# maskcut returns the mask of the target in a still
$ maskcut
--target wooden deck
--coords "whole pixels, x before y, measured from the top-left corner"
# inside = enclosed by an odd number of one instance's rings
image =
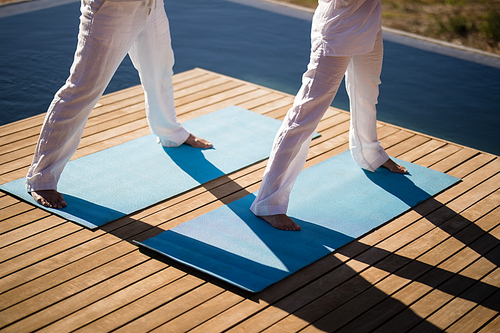
[[[378,129],[381,142],[390,155],[462,178],[462,182],[283,280],[257,294],[251,294],[134,245],[131,240],[143,240],[237,199],[258,189],[266,162],[261,162],[92,231],[53,215],[0,192],[0,325],[2,332],[110,332],[186,332],[297,332],[337,331],[342,332],[431,332],[445,330],[451,332],[500,332],[500,271],[498,267],[500,260],[500,159],[495,156],[380,122]],[[282,119],[293,101],[293,96],[200,69],[174,75],[175,99],[180,122],[233,104],[278,119]],[[143,92],[139,86],[104,96],[91,115],[75,159],[150,133],[145,118]],[[25,176],[30,163],[44,114],[0,127],[0,184]],[[349,113],[331,108],[316,130],[323,135],[312,143],[306,168],[348,149]]]

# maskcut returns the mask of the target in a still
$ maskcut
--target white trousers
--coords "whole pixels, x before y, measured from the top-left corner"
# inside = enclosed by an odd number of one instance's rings
[[[47,112],[30,169],[26,178],[26,187],[28,192],[38,190],[55,189],[64,167],[78,147],[87,119],[127,52],[139,74],[145,93],[147,119],[151,130],[164,146],[178,146],[188,138],[189,134],[177,120],[174,103],[172,80],[174,57],[171,45],[169,24],[164,8],[163,0],[135,0],[131,1],[109,0],[82,0],[78,42],[73,63],[70,70],[70,75],[65,84],[56,94]]]
[[[376,106],[378,97],[383,55],[382,35],[380,30],[377,36],[374,48],[371,52],[350,57],[340,57],[326,56],[321,48],[312,52],[307,71],[303,75],[302,85],[276,136],[266,170],[264,174],[259,192],[251,208],[252,213],[260,216],[280,214],[286,214],[290,193],[297,177],[304,166],[314,130],[333,100],[336,94],[345,72],[346,82],[346,88],[349,96],[351,117],[349,138],[351,154],[358,165],[363,168],[372,172],[383,164],[389,157],[381,146],[377,138],[376,125]]]

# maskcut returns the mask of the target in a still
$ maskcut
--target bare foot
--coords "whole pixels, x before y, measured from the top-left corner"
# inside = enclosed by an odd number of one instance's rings
[[[46,207],[60,209],[66,207],[67,205],[61,193],[60,193],[55,190],[41,190],[35,191],[30,192],[35,201],[42,205]]]
[[[195,148],[200,148],[207,149],[212,147],[212,144],[209,142],[201,138],[199,138],[195,136],[192,134],[191,133],[184,143],[185,144],[189,145]]]
[[[391,159],[390,158],[381,166],[388,169],[392,172],[396,173],[405,174],[408,172],[406,168],[403,166],[396,163]]]
[[[297,231],[301,230],[301,227],[294,222],[291,218],[284,214],[276,214],[278,215],[257,216],[260,218],[264,220],[269,223],[269,224],[275,228],[282,230],[293,231]]]

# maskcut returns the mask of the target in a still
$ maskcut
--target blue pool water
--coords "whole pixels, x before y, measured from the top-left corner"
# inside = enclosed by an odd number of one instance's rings
[[[500,154],[500,63],[498,59],[447,48],[385,32],[385,53],[378,109],[380,120],[498,155]],[[164,0],[170,21],[173,45],[176,58],[175,73],[199,67],[293,94],[298,90],[309,56],[311,13],[278,8],[274,5],[248,0]],[[65,81],[73,57],[78,29],[79,1],[69,3],[14,15],[16,5],[0,8],[0,125],[45,112],[55,92]],[[139,84],[139,78],[129,59],[126,58],[107,89],[107,93]],[[348,99],[342,86],[333,106],[348,110]]]

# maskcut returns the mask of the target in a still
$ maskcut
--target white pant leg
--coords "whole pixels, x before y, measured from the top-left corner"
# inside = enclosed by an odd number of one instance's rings
[[[177,120],[175,108],[172,79],[174,60],[174,54],[172,49],[168,19],[165,12],[163,0],[153,0],[154,8],[148,23],[133,44],[129,52],[132,61],[139,73],[145,94],[147,120],[151,130],[160,140],[163,146],[170,147],[179,146],[188,138],[189,134]]]
[[[26,178],[26,188],[28,192],[36,190],[57,189],[57,183],[64,167],[76,150],[80,141],[89,114],[101,96],[116,70],[130,48],[132,43],[145,25],[148,14],[148,4],[144,1],[124,1],[82,0],[80,23],[77,47],[73,64],[70,70],[70,75],[65,84],[56,94],[48,110],[41,132],[31,167]]]
[[[377,36],[373,51],[369,53],[354,56],[349,64],[346,73],[346,87],[350,101],[351,123],[349,136],[350,138],[350,150],[353,158],[360,167],[372,172],[383,164],[389,157],[378,140],[376,126],[377,116],[376,106],[379,93],[380,76],[381,72],[383,56],[383,48],[381,30]]]
[[[275,139],[271,153],[258,195],[251,207],[251,211],[258,216],[285,214],[288,206],[289,196],[296,178],[304,166],[313,132],[334,98],[341,82],[350,59],[349,57],[338,57],[324,56],[322,50],[312,53],[308,69],[303,76],[302,85],[294,101],[293,107],[289,110]]]

